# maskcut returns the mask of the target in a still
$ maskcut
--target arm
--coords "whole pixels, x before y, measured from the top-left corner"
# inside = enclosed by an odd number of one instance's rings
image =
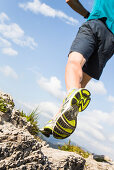
[[[66,1],[70,7],[81,15],[85,18],[88,18],[89,14],[90,14],[82,5],[79,1],[80,0],[66,0]]]

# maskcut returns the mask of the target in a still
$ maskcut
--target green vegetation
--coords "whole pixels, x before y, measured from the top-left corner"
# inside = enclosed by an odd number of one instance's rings
[[[27,114],[23,112],[23,110],[19,113],[21,113],[20,116],[25,117],[26,117],[27,121],[31,123],[32,126],[30,127],[32,127],[30,131],[31,134],[33,135],[37,135],[39,131],[38,122],[38,113],[37,112],[38,108],[37,108],[30,113],[31,114],[25,115]]]
[[[20,111],[20,116],[25,117],[28,122],[30,122],[31,126],[29,130],[29,132],[33,135],[34,135],[35,138],[39,139],[39,137],[37,137],[39,131],[38,122],[38,111],[37,113],[38,108],[37,108],[34,110],[29,114],[24,113],[22,109],[22,111]],[[12,101],[6,102],[5,99],[4,100],[1,96],[0,99],[0,111],[6,113],[7,113],[9,109],[8,110],[7,104],[13,105],[11,106],[14,107],[14,102]]]
[[[84,151],[81,147],[77,146],[71,145],[71,139],[70,141],[69,139],[68,144],[64,144],[63,146],[59,146],[58,149],[71,152],[75,152],[85,158],[88,158],[90,154],[89,152]]]
[[[20,116],[25,117],[26,117],[26,113],[23,112],[23,109],[20,113]]]
[[[6,113],[8,111],[7,106],[7,104],[5,100],[1,97],[0,98],[0,111]]]
[[[13,105],[12,106],[13,108],[15,106],[14,102],[10,100],[7,104]]]
[[[31,127],[29,130],[32,135],[37,135],[39,131],[38,122],[38,116],[37,109],[39,108],[37,108],[34,110],[29,114],[27,116],[23,111],[23,109],[20,113],[20,116],[25,117],[26,117],[26,120],[31,123],[32,126]],[[0,98],[0,111],[6,113],[7,113],[9,109],[8,110],[7,104],[13,105],[11,106],[14,107],[14,102],[11,101],[7,102],[1,97]]]
[[[14,106],[14,102],[12,101],[7,102],[6,100],[1,97],[0,98],[0,111],[5,113],[8,112],[9,108],[8,110],[7,104],[12,105],[13,108]]]

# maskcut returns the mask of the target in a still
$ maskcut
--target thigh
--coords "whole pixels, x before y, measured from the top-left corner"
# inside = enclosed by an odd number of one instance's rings
[[[77,52],[81,54],[82,54],[86,61],[88,61],[89,57],[91,56],[94,51],[96,47],[96,43],[95,39],[93,35],[93,33],[88,23],[88,21],[86,22],[80,27],[78,32],[72,44],[70,49],[69,54],[72,52]]]
[[[98,20],[91,20],[88,22],[92,30],[93,34],[96,39],[96,47],[93,53],[90,57],[88,61],[85,64],[82,70],[90,76],[98,80],[99,80],[105,66],[107,62],[112,56],[114,53],[114,35],[108,30],[106,26],[102,21]]]

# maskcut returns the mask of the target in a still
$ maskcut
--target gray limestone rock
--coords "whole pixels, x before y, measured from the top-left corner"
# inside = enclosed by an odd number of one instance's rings
[[[14,108],[14,104],[13,100],[11,96],[2,92],[0,92],[0,100],[3,100],[5,104],[5,112],[1,111],[0,112],[0,170],[81,170],[85,169],[90,170],[114,170],[114,164],[110,162],[98,162],[93,159],[92,155],[87,159],[85,159],[73,152],[59,151],[61,150],[50,148],[49,146],[46,142],[41,140],[37,140],[30,132],[31,132],[31,126],[30,122],[27,122],[26,118],[20,116],[20,111],[19,111]]]

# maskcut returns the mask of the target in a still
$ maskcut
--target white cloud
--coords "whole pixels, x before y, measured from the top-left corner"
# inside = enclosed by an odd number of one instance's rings
[[[88,144],[89,145],[90,145],[94,146],[95,150],[97,149],[103,152],[103,153],[106,152],[110,153],[111,149],[111,148],[105,145],[97,140],[93,139],[92,137],[88,136],[88,134],[80,130],[76,130],[78,131],[74,133],[77,135],[75,136],[83,138],[85,141],[86,139],[85,143],[87,140]]]
[[[90,124],[84,123],[86,122],[81,121],[79,128],[83,130],[84,131],[88,132],[90,135],[99,140],[104,141],[105,139],[105,137],[101,131],[95,127]]]
[[[5,20],[9,20],[9,18],[3,11],[0,15],[0,21],[2,24]]]
[[[105,144],[93,139],[90,139],[90,141],[91,145],[97,149],[97,150],[102,151],[103,155],[106,151],[107,154],[110,154],[112,152],[112,148],[108,146],[105,145]]]
[[[79,129],[80,130],[75,129],[77,130],[73,133],[77,134],[75,135],[82,138],[85,140],[89,141],[90,139],[88,135],[83,131]]]
[[[91,111],[86,111],[83,116],[81,115],[84,119],[88,119],[89,122],[93,124],[95,121],[95,123],[99,123],[100,121],[105,122],[107,122],[107,120],[110,116],[110,114],[102,111],[100,110],[89,110]]]
[[[113,134],[111,135],[110,135],[108,139],[109,139],[110,142],[114,143],[114,134]]]
[[[54,18],[56,17],[62,19],[67,23],[70,24],[75,25],[79,23],[79,21],[71,17],[70,17],[63,12],[59,10],[57,10],[51,7],[44,3],[41,3],[40,0],[34,0],[33,2],[21,3],[20,2],[19,7],[23,8],[25,11],[28,10],[29,10],[36,14],[40,13],[41,14],[45,16],[51,17]]]
[[[0,71],[6,76],[11,77],[15,79],[19,78],[18,77],[17,73],[9,66],[8,65],[6,66],[0,67]]]
[[[9,22],[6,23],[5,21],[10,19],[9,18],[5,13],[1,13],[0,16],[0,33],[2,37],[0,37],[0,47],[1,45],[2,41],[6,49],[9,45],[10,47],[12,46],[11,42],[8,41],[12,41],[14,43],[23,47],[24,46],[28,47],[32,49],[36,48],[37,46],[37,44],[32,37],[25,35],[25,32],[24,31],[18,24]]]
[[[40,102],[39,106],[42,112],[47,112],[51,114],[52,115],[56,114],[56,113],[58,110],[58,108],[56,104],[52,102]]]
[[[13,41],[14,43],[23,47],[24,46],[31,47],[29,48],[33,49],[38,46],[37,45],[37,44],[32,37],[26,36],[28,37],[24,37],[21,39],[17,39],[19,38],[13,39]]]
[[[22,38],[24,36],[24,32],[20,27],[20,26],[15,23],[10,23],[12,24],[0,24],[0,33],[2,33],[2,35],[6,38],[13,39]]]
[[[51,102],[40,102],[39,105],[39,110],[41,115],[48,118],[48,119],[52,119],[52,118],[58,111],[58,107],[55,103]]]
[[[87,87],[92,93],[99,94],[106,94],[107,92],[107,91],[103,83],[104,82],[98,81],[96,82],[92,80],[92,81],[89,82],[87,86]]]
[[[108,114],[107,123],[108,125],[113,126],[114,126],[114,111],[112,111],[112,112]]]
[[[26,37],[24,32],[20,27],[20,26],[15,23],[10,23],[12,24],[7,25],[9,24],[0,24],[0,33],[1,33],[3,37],[7,38],[14,42],[15,44],[23,46],[27,46],[33,49],[38,46],[37,45],[37,44],[32,37],[27,36]]]
[[[114,96],[108,96],[108,101],[114,103]]]
[[[96,139],[100,141],[105,141],[106,138],[104,130],[105,129],[103,123],[108,124],[109,124],[110,119],[112,116],[111,114],[103,112],[99,110],[92,110],[90,111],[85,111],[83,115],[83,113],[79,113],[78,124],[78,129],[82,130],[81,131],[81,133],[84,137],[83,132],[85,135],[85,132],[88,136],[92,136],[91,137]]]
[[[104,141],[99,141],[99,140],[94,138],[91,136],[86,132],[82,131],[82,130],[77,128],[73,135],[71,140],[75,142],[78,141],[79,146],[81,146],[87,150],[93,153],[101,155],[106,155],[113,159],[114,157],[114,150],[112,146],[111,148],[111,144],[110,142],[106,137],[106,140]]]
[[[1,37],[0,38],[0,47],[11,47],[11,43],[7,40]]]
[[[28,102],[16,101],[17,105],[20,105],[21,103],[21,108],[23,106],[28,109],[30,110],[28,111],[31,111],[39,106],[37,105],[36,107],[36,104],[33,104]]]
[[[18,55],[18,52],[11,47],[12,45],[9,41],[1,37],[0,38],[0,45],[2,53],[10,56],[14,56]]]
[[[11,47],[12,45],[9,41],[1,37],[0,38],[0,45],[2,53],[10,56],[14,56],[18,55],[18,52]]]
[[[14,56],[18,55],[18,52],[15,50],[11,48],[3,48],[2,51],[3,54],[6,54],[10,56]]]
[[[41,77],[40,80],[37,80],[38,85],[42,88],[44,89],[54,96],[59,99],[63,99],[65,95],[65,91],[62,90],[61,81],[57,79],[59,78],[55,77],[51,77],[50,79],[44,78],[46,77]]]
[[[24,108],[26,111],[26,108],[30,110],[28,111],[31,111],[37,108],[38,108],[38,113],[41,115],[39,116],[43,116],[44,120],[46,118],[51,119],[58,111],[59,107],[57,106],[58,105],[52,102],[47,101],[36,103],[31,103],[27,102],[17,101],[18,106],[20,103],[21,105],[21,109],[23,105],[25,108]]]

